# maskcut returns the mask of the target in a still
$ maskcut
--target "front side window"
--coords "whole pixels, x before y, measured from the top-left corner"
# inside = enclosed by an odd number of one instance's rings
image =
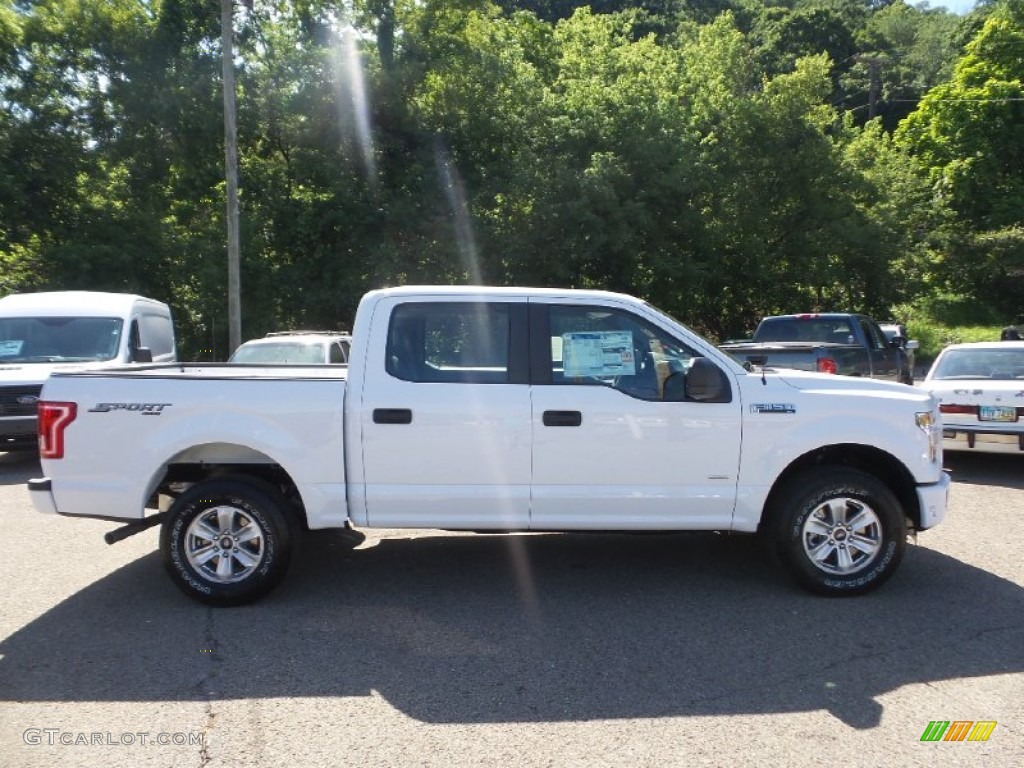
[[[889,346],[889,342],[877,326],[869,322],[861,321],[863,331],[870,347],[877,349],[884,349]]]
[[[146,347],[150,349],[154,357],[170,355],[174,352],[174,340],[171,323],[168,317],[154,314],[144,314],[139,317],[140,342],[139,346]]]
[[[0,363],[31,363],[105,361],[114,359],[118,353],[124,321],[118,318],[86,317],[18,317],[14,318],[0,318]]]
[[[695,351],[645,320],[624,311],[594,306],[555,305],[550,307],[550,338],[551,383],[556,384],[594,385],[608,386],[638,399],[679,401],[697,399],[723,402],[729,399],[728,387],[718,369]],[[702,397],[697,391],[696,380],[709,378],[719,382],[721,389],[713,399]],[[688,393],[687,377],[696,366],[700,371],[691,378]]]
[[[386,349],[386,371],[396,378],[408,381],[434,383],[509,383],[510,313],[508,305],[496,303],[409,303],[396,306],[391,318]]]

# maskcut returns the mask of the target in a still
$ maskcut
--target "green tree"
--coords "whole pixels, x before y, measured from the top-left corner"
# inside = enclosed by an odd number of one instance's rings
[[[854,57],[854,64],[843,78],[843,90],[851,98],[847,105],[857,111],[863,121],[878,114],[890,131],[915,108],[922,95],[934,86],[948,79],[959,52],[958,31],[961,24],[960,18],[944,9],[909,4],[903,0],[897,0],[871,14],[858,32],[858,52]]]
[[[897,142],[913,154],[934,187],[937,198],[950,206],[958,215],[958,231],[951,235],[945,266],[947,281],[961,292],[978,297],[1003,309],[1007,315],[1016,316],[1024,300],[1020,277],[1024,274],[1024,241],[1021,228],[1024,205],[1024,57],[1024,4],[1019,0],[1005,0],[992,11],[977,36],[966,46],[965,54],[956,65],[951,80],[932,89],[922,100],[919,108],[902,123],[896,133]]]

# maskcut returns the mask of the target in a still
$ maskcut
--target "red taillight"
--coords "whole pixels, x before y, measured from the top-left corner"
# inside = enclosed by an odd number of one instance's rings
[[[64,455],[64,429],[77,417],[77,405],[73,402],[63,402],[42,401],[38,402],[38,429],[40,453],[40,458],[55,459],[62,459]]]
[[[836,360],[826,357],[817,359],[817,371],[830,374],[837,374],[838,368]]]
[[[940,404],[940,413],[954,414],[975,415],[977,412],[977,407],[970,405],[948,404]]]

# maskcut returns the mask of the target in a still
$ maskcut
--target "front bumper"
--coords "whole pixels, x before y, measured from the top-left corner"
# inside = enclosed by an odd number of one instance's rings
[[[950,476],[944,471],[937,483],[917,486],[917,493],[920,511],[920,523],[917,530],[924,530],[934,527],[943,521],[947,514],[951,481]]]
[[[7,450],[20,450],[38,447],[38,421],[36,415],[26,416],[9,417],[0,419],[0,451]]]

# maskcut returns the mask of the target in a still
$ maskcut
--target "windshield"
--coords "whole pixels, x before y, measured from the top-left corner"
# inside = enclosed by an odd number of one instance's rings
[[[243,345],[236,350],[228,361],[234,363],[302,364],[326,364],[323,345],[294,342],[275,342],[247,345]]]
[[[1024,379],[1024,347],[1009,349],[998,349],[992,348],[947,350],[937,363],[931,379],[976,379],[1003,380]]]
[[[102,361],[114,359],[118,353],[123,325],[122,319],[98,317],[0,317],[0,363],[36,363]]]

